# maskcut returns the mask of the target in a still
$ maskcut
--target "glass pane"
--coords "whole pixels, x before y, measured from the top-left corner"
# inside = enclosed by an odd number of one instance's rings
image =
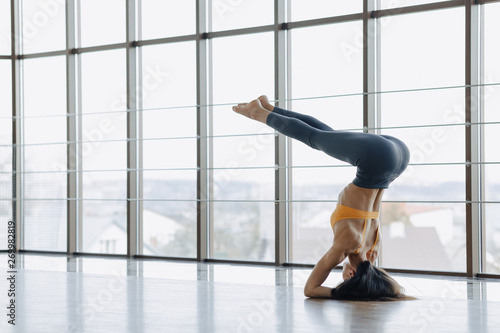
[[[83,188],[83,199],[106,200],[111,200],[126,199],[126,171],[87,171],[82,173],[84,181]],[[104,202],[97,202],[102,205],[108,205]],[[94,211],[92,216],[98,213]]]
[[[62,251],[66,250],[66,190],[67,186],[65,172],[66,166],[66,60],[64,56],[24,60],[23,64],[24,82],[24,108],[25,122],[24,141],[27,145],[24,149],[24,170],[29,173],[24,174],[24,198],[28,199],[24,204],[24,212],[25,248],[31,250]]]
[[[66,172],[55,172],[53,173],[26,173],[24,176],[24,182],[25,188],[24,197],[28,199],[65,199],[67,195],[66,188],[66,179],[67,175]]]
[[[142,81],[143,105],[146,110],[143,113],[144,138],[160,138],[189,137],[196,136],[196,108],[192,107],[196,105],[196,47],[195,42],[180,43],[150,46],[142,48],[142,58],[143,62],[142,75]],[[168,108],[163,110],[160,108]]]
[[[66,251],[67,225],[67,215],[66,211],[68,203],[64,200],[32,200],[24,201],[24,239],[25,245],[24,249],[29,250],[54,251]]]
[[[483,258],[484,262],[484,269],[486,273],[496,274],[500,274],[500,222],[498,218],[500,211],[500,204],[483,204],[485,220],[485,230],[486,228],[485,236],[486,258]],[[498,186],[496,186],[496,200],[500,200],[499,195]],[[499,168],[496,168],[497,173]]]
[[[464,163],[463,157],[465,152],[465,133],[464,126],[455,126],[431,127],[395,129],[389,129],[383,130],[382,134],[396,137],[403,141],[409,148],[411,155],[410,164],[435,163]]]
[[[0,231],[0,250],[7,250],[7,221],[13,220],[12,211],[12,149],[12,121],[10,117],[12,113],[12,100],[11,89],[12,85],[11,78],[11,62],[7,60],[0,60],[0,101],[2,101],[0,104],[0,182],[3,186],[0,186],[0,218],[4,223]]]
[[[448,1],[446,0],[435,0],[431,1],[427,0],[380,0],[380,9],[394,8],[408,6],[424,4],[440,2]]]
[[[82,246],[83,252],[96,253],[123,254],[127,254],[127,204],[126,200],[121,201],[107,200],[105,202],[99,201],[84,201],[82,202],[83,208],[83,242]],[[120,183],[124,179],[115,179],[100,188],[106,193],[113,193],[113,184]]]
[[[65,0],[61,1],[51,0],[46,1],[32,0],[22,0],[23,9],[22,18],[22,43],[23,53],[31,53],[64,50],[66,47],[65,4]]]
[[[0,250],[6,250],[8,247],[8,221],[12,221],[13,220],[12,215],[12,203],[11,199],[7,200],[0,200],[0,217],[4,222],[5,220],[3,230],[0,231]],[[3,179],[1,180],[4,184],[5,183]]]
[[[354,179],[356,171],[355,167],[347,166],[345,167],[317,167],[295,168],[291,169],[292,182],[293,186],[292,192],[293,200],[319,200],[336,201],[340,192],[348,184]],[[299,222],[294,215],[294,223]],[[307,203],[301,203],[301,206],[307,205]]]
[[[10,1],[1,1],[0,4],[0,55],[11,55],[11,36]]]
[[[196,139],[174,139],[172,140],[163,140],[145,141],[143,149],[144,159],[144,169],[185,168],[196,168]]]
[[[197,165],[196,154],[197,150],[196,131],[196,88],[196,46],[194,42],[187,42],[146,47],[142,48],[143,70],[143,105],[145,109],[143,115],[143,169],[157,169],[157,171],[143,171],[144,185],[144,254],[179,257],[196,257],[196,235],[197,217],[196,190]],[[158,170],[158,169],[186,168],[191,170]],[[195,4],[186,4],[188,8]],[[172,6],[169,1],[166,6]],[[187,28],[191,28],[188,21]]]
[[[247,136],[213,138],[214,148],[213,166],[216,168],[230,168],[253,167],[274,167],[274,136],[266,135],[260,135],[256,136]]]
[[[236,1],[232,0],[211,0],[212,16],[212,31],[226,30],[260,26],[273,24],[274,18],[274,0],[268,0]]]
[[[498,61],[500,57],[500,43],[498,39],[498,31],[500,31],[500,20],[497,19],[500,17],[500,3],[496,3],[492,4],[483,5],[484,11],[484,70],[483,83],[500,83],[500,65]],[[485,121],[500,121],[500,112],[497,111],[500,109],[500,85],[485,86],[484,89]]]
[[[213,99],[214,104],[229,103],[247,102],[265,93],[270,99],[274,99],[274,42],[273,33],[259,33],[255,34],[221,38],[217,38],[212,41],[213,49]],[[233,120],[231,106],[225,106],[223,117],[227,117],[224,125],[232,124]],[[245,50],[245,52],[241,52],[235,57],[235,50]],[[240,133],[239,128],[234,131]],[[263,53],[262,50],[268,50]]]
[[[149,201],[145,200],[143,206],[143,240],[144,244],[143,253],[146,255],[169,256],[174,257],[188,257],[195,258],[197,251],[197,232],[196,228],[197,224],[197,201]],[[179,184],[184,181],[180,180],[166,183],[161,184],[166,186],[180,188],[185,186]],[[189,182],[195,189],[196,180]]]
[[[465,165],[409,165],[405,172],[392,183],[384,195],[384,200],[392,200],[399,201],[404,200],[413,201],[460,201],[465,200]]]
[[[117,43],[124,42],[126,37],[126,13],[125,2],[121,0],[107,0],[105,1],[95,0],[80,1],[81,17],[81,41],[80,46],[84,47]]]
[[[500,203],[500,159],[495,162],[499,164],[486,165],[484,166],[485,188],[485,201],[499,201]],[[495,143],[498,144],[498,141]]]
[[[192,0],[185,0],[181,1],[175,0],[142,0],[142,39],[151,39],[193,34],[196,32],[196,1]]]
[[[292,234],[292,239],[289,248],[289,260],[293,263],[316,264],[318,261],[332,245],[333,239],[333,233],[329,221],[336,204],[331,202],[293,202],[291,208],[293,211],[293,215],[290,220],[290,227]],[[304,188],[302,189],[311,193],[310,189]],[[334,198],[329,197],[328,200],[336,199],[336,195]],[[322,193],[324,189],[319,189]],[[294,186],[294,188],[294,194],[296,191]],[[297,190],[301,188],[300,185]]]
[[[500,22],[497,17],[500,17],[500,6],[500,3],[490,4],[484,5],[484,74],[484,83],[500,83],[500,65],[498,61],[500,57],[500,42],[498,38],[498,31],[500,31]]]
[[[214,225],[213,240],[213,250],[212,257],[222,259],[261,261],[271,262],[275,260],[274,243],[275,235],[274,226],[274,203],[270,202],[217,202],[213,204]]]
[[[291,32],[291,78],[292,100],[288,107],[293,111],[312,116],[337,130],[355,131],[362,128],[363,118],[363,100],[361,94],[347,97],[339,97],[301,100],[299,98],[361,93],[362,89],[362,48],[357,45],[357,34],[362,32],[362,22],[351,22],[307,28],[296,29]],[[335,205],[339,192],[354,179],[356,169],[345,163],[335,159],[298,141],[291,140],[292,168],[290,172],[292,183],[292,200],[305,200],[309,202],[292,202],[289,220],[292,235],[289,246],[289,261],[297,263],[315,263],[332,244],[333,235],[328,222]],[[302,13],[320,13],[320,9],[355,10],[360,4],[356,1],[345,5],[327,6],[326,2],[321,2],[320,8],[311,5]],[[297,6],[306,6],[305,2],[293,1],[292,6],[292,14],[295,20],[294,2]],[[331,202],[314,202],[314,200],[323,200]],[[330,15],[342,15],[339,11]],[[315,17],[301,17],[301,20]],[[319,39],[327,42],[317,43]]]
[[[213,171],[214,185],[214,198],[217,200],[274,200],[274,168],[267,169],[218,169]],[[219,223],[219,219],[214,219],[215,224]]]
[[[297,21],[343,15],[357,13],[361,13],[363,10],[363,2],[359,0],[343,1],[338,0],[334,1],[330,0],[291,0],[291,21]]]
[[[255,122],[233,112],[230,104],[213,108],[214,135],[238,135],[234,137],[213,138],[214,165],[213,176],[214,200],[274,200],[274,131],[266,126]],[[273,100],[274,82],[274,66],[273,53],[258,51],[264,49],[273,50],[273,33],[261,33],[249,35],[214,39],[212,43],[213,49],[213,88],[214,104],[247,102],[265,93]],[[274,261],[274,204],[266,202],[226,203],[214,203],[213,215],[213,257],[217,258]],[[271,167],[262,169],[238,169],[243,166],[260,167]],[[234,49],[243,49],[248,50],[234,57]],[[254,6],[252,2],[241,6]],[[239,136],[243,133],[249,136]]]
[[[66,60],[65,56],[58,56],[54,57],[48,57],[23,60],[24,76],[24,113],[25,117],[54,115],[59,117],[52,117],[51,119],[61,118],[65,119],[66,113]],[[36,132],[25,131],[26,138],[29,142],[31,137],[39,135],[47,129],[40,127]],[[66,132],[65,128],[57,127],[56,131],[62,136],[58,139],[66,140]],[[37,142],[36,138],[30,142]]]
[[[428,203],[424,204],[408,203],[383,203],[381,208],[382,246],[379,258],[379,266],[386,268],[392,268],[418,270],[447,271],[465,272],[466,267],[465,224],[465,204],[434,204]],[[421,246],[424,240],[426,246]]]
[[[500,124],[492,124],[488,125],[483,125],[484,137],[484,162],[500,162],[500,151],[498,148],[498,144],[500,141]]]
[[[197,190],[196,188],[197,170],[162,170],[160,171],[144,171],[144,191],[143,195],[145,200],[164,200],[166,201],[156,202],[152,201],[147,204],[152,207],[156,207],[155,212],[169,214],[169,209],[165,207],[176,206],[175,202],[168,203],[168,200],[196,200]]]
[[[87,252],[112,253],[126,253],[126,198],[127,194],[126,181],[126,171],[115,171],[126,169],[126,100],[126,74],[125,53],[124,49],[100,52],[86,53],[81,55],[82,69],[82,137],[83,141],[81,154],[83,167],[82,177],[83,187],[83,199],[95,199],[83,202],[83,242],[82,251]],[[109,111],[122,111],[124,112],[109,113]]]
[[[464,8],[437,10],[414,14],[401,15],[392,17],[389,24],[382,25],[381,30],[381,85],[382,91],[462,85],[464,84],[463,68],[465,59],[464,29]],[[441,22],[447,22],[446,26]]]
[[[24,156],[25,154],[24,163],[25,161],[24,171],[29,172],[55,172],[66,171],[67,166],[66,159],[66,144],[37,145],[24,146]]]
[[[362,62],[362,47],[357,42],[358,35],[362,30],[362,22],[350,22],[307,28],[296,29],[291,32],[292,39],[291,44],[292,51],[291,60],[292,69],[291,76],[292,95],[294,99],[304,97],[329,96],[350,93],[358,93],[362,92],[363,67]]]
[[[446,124],[465,124],[465,95],[463,87],[455,89],[445,89],[425,91],[416,91],[392,93],[383,93],[379,95],[381,106],[381,123],[382,127]],[[457,127],[461,131],[462,127]]]
[[[500,14],[500,4],[495,3],[484,5],[484,72],[483,83],[500,83],[500,66],[497,61],[500,56],[500,44],[498,40],[498,32],[500,28],[500,22],[498,18]],[[486,256],[483,260],[485,273],[500,274],[500,224],[497,219],[500,213],[500,204],[492,203],[490,204],[483,204],[484,213],[485,237],[484,243],[486,250]],[[500,154],[498,148],[500,126],[496,124],[482,126],[484,133],[484,161],[491,163],[500,163]],[[484,118],[486,122],[496,122],[500,121],[500,86],[496,85],[483,87],[484,101]],[[500,165],[496,164],[484,165],[484,170],[485,200],[500,202]]]

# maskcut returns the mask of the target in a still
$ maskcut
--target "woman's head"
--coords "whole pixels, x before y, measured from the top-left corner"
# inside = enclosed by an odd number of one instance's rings
[[[363,261],[355,268],[349,264],[344,265],[343,276],[346,280],[338,285],[332,292],[332,297],[341,300],[361,300],[386,301],[399,300],[405,298],[404,289],[382,269],[375,267],[368,261]]]

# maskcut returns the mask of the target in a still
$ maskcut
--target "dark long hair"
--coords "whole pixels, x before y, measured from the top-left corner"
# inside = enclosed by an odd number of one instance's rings
[[[371,301],[390,301],[414,299],[415,298],[404,296],[404,288],[399,285],[394,279],[390,277],[386,271],[372,265],[370,261],[364,261],[358,265],[355,275],[341,283],[335,288],[332,291],[332,298],[342,300]]]

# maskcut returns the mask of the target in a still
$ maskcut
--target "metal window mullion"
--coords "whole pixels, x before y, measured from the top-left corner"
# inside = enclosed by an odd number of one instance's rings
[[[479,159],[480,162],[478,167],[479,177],[479,198],[481,202],[479,214],[480,228],[480,266],[481,272],[485,272],[486,268],[484,265],[486,258],[486,213],[485,202],[486,198],[485,191],[485,169],[487,163],[485,159],[485,136],[484,127],[485,120],[484,116],[485,104],[485,86],[479,86],[479,111],[478,115],[479,145],[478,149]],[[484,7],[477,2],[479,21],[478,44],[479,70],[479,82],[483,85],[485,76],[484,73],[484,55],[484,28],[485,24],[484,17]]]
[[[364,0],[363,3],[363,82],[363,124],[364,132],[377,132],[372,129],[379,127],[377,114],[378,110],[377,105],[378,96],[375,94],[377,87],[376,66],[377,62],[376,49],[376,28],[377,20],[371,17],[371,13],[375,10],[375,0]]]
[[[127,68],[127,164],[127,199],[127,256],[131,257],[142,253],[142,243],[141,230],[139,221],[138,196],[139,186],[137,169],[138,145],[137,100],[137,49],[133,43],[136,38],[136,0],[126,0],[126,12],[127,46],[126,50]]]
[[[294,226],[294,220],[292,200],[293,198],[293,165],[292,161],[293,148],[292,150],[293,142],[292,138],[287,138],[287,145],[286,149],[287,155],[286,165],[287,189],[287,204],[286,208],[287,212],[286,219],[287,219],[286,228],[286,262],[290,262],[294,256],[293,255],[294,248],[293,244]],[[292,99],[292,34],[289,29],[285,31],[286,45],[286,52],[285,56],[286,64],[286,82],[284,107],[289,110],[293,110]],[[291,21],[292,0],[286,0],[285,16],[287,24]]]
[[[287,160],[287,137],[282,134],[278,134],[275,139],[275,165],[279,167],[275,171],[275,265],[283,265],[287,259],[286,247],[287,215],[287,176],[286,172]],[[287,69],[286,58],[287,54],[286,31],[281,29],[281,25],[285,23],[286,7],[286,0],[275,0],[274,7],[274,28],[274,52],[275,74],[275,99],[278,100],[278,106],[282,107],[286,107],[285,102],[279,102],[286,100],[287,86]]]
[[[208,114],[208,101],[209,97],[207,83],[208,83],[207,52],[208,40],[204,38],[207,28],[207,6],[206,1],[201,0],[197,0],[196,3],[197,47],[196,49],[197,55],[197,133],[198,137],[197,142],[197,223],[197,261],[203,261],[208,258],[210,254],[209,248],[212,242],[209,239],[209,212],[207,199],[211,198],[209,192],[212,187],[208,182],[208,125],[209,121]]]
[[[67,253],[71,254],[78,252],[82,237],[81,228],[81,220],[78,218],[80,201],[76,200],[78,197],[78,169],[78,148],[77,150],[78,134],[77,104],[77,55],[72,53],[66,53],[66,84],[67,88],[66,92],[67,96],[67,129],[67,196],[67,234]],[[67,0],[65,9],[66,11],[66,44],[67,49],[72,49],[76,47],[76,21],[75,0]]]
[[[22,174],[23,170],[23,141],[22,97],[21,66],[20,61],[17,57],[21,51],[21,40],[20,6],[19,1],[11,0],[11,53],[12,87],[12,168],[12,217],[16,225],[16,231],[15,244],[18,251],[24,248],[23,222],[23,185],[22,187],[23,178]]]
[[[466,125],[465,139],[466,149],[466,161],[472,163],[467,165],[466,170],[466,201],[470,201],[466,204],[466,224],[467,276],[472,277],[477,275],[481,271],[480,232],[480,193],[479,165],[476,163],[480,161],[479,136],[479,126],[470,124],[479,122],[480,118],[480,99],[478,83],[479,83],[479,43],[480,39],[479,32],[479,6],[474,4],[475,0],[467,0],[466,5],[466,73],[465,77],[466,85],[465,93],[466,103],[466,108],[465,121],[470,125]]]

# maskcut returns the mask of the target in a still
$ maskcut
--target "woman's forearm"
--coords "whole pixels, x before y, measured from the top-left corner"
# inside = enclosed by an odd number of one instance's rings
[[[322,286],[318,286],[318,287],[313,288],[310,290],[306,290],[305,295],[306,297],[317,298],[331,298],[331,292],[332,288]]]

